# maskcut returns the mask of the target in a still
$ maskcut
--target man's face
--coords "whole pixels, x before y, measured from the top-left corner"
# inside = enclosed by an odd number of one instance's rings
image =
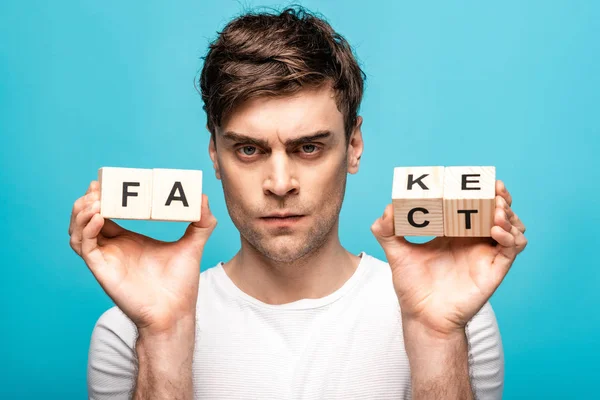
[[[356,173],[362,149],[361,122],[360,116],[349,144],[345,140],[343,114],[337,109],[331,88],[327,86],[320,89],[305,89],[296,95],[285,97],[252,99],[240,105],[223,121],[216,134],[216,149],[211,139],[209,151],[218,177],[222,181],[226,203],[233,222],[245,240],[263,255],[277,262],[292,262],[320,247],[332,235],[337,234],[337,224],[345,189],[347,172]]]

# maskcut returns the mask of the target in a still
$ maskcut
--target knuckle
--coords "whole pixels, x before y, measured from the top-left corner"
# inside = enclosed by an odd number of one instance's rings
[[[92,180],[88,186],[86,193],[89,193],[94,190],[94,182],[96,181]]]
[[[507,201],[505,197],[503,196],[499,196],[500,199],[499,200],[502,207],[505,208],[507,207]]]
[[[90,198],[89,195],[91,194],[87,194],[87,195],[80,197],[75,203],[73,209],[75,213],[78,213],[87,206],[88,203]]]
[[[81,228],[83,227],[87,219],[89,219],[90,210],[89,207],[85,209],[80,211],[77,216],[75,220],[75,223],[76,227]]]
[[[73,206],[73,210],[75,211],[79,209],[82,205],[84,200],[83,201],[83,197],[80,197],[74,202]]]
[[[91,201],[87,203],[84,211],[85,211],[86,215],[87,214],[92,210],[94,203],[95,202]]]
[[[77,215],[75,219],[75,225],[76,227],[80,227],[82,223],[82,220],[85,215],[85,210],[81,210]]]

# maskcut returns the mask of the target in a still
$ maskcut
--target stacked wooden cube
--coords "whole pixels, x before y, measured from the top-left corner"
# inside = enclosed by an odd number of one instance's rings
[[[148,169],[109,167],[101,167],[98,172],[98,178],[100,185],[100,213],[104,218],[195,222],[200,220],[201,216],[202,188],[202,171],[198,170],[172,169]]]
[[[462,237],[490,237],[493,225],[495,202],[495,166],[455,166],[451,167],[435,166],[422,166],[418,167],[398,167],[394,169],[392,196],[395,236],[439,236]]]

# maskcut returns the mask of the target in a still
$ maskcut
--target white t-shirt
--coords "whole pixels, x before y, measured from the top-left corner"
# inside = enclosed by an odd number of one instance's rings
[[[226,274],[221,263],[201,273],[197,307],[196,341],[193,362],[193,384],[196,399],[409,399],[411,390],[409,362],[404,347],[400,309],[394,289],[389,264],[361,252],[362,258],[354,274],[334,293],[319,299],[304,299],[281,305],[266,304],[241,291]],[[92,333],[88,362],[88,390],[90,399],[129,398],[136,379],[134,351],[137,331],[132,321],[117,307],[112,307],[99,318]],[[469,370],[472,386],[478,399],[501,399],[504,376],[504,358],[500,334],[494,313],[488,301],[466,327],[469,346]]]

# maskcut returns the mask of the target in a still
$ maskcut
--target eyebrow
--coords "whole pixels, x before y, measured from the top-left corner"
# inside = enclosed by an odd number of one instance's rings
[[[285,140],[285,147],[295,147],[303,144],[310,143],[316,140],[326,139],[332,136],[332,132],[328,130],[320,130],[311,134],[297,138]],[[226,140],[246,143],[260,147],[266,148],[269,147],[268,141],[266,140],[254,138],[243,134],[231,131],[227,131],[221,136]]]

